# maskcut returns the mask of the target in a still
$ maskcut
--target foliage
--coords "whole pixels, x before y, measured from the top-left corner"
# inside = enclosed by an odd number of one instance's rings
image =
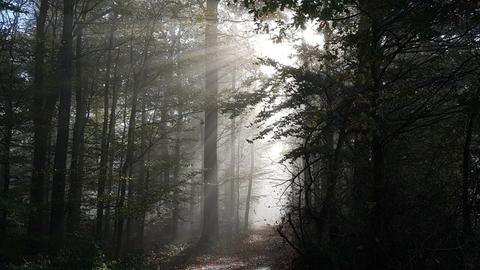
[[[292,16],[277,24],[283,33],[303,27],[309,22],[315,22],[326,41],[322,47],[298,46],[298,66],[284,66],[270,62],[277,70],[275,77],[262,83],[255,93],[239,94],[240,108],[247,108],[260,103],[264,109],[257,115],[257,123],[265,126],[257,138],[262,138],[271,134],[278,140],[293,140],[293,145],[285,160],[300,167],[292,175],[288,189],[291,198],[281,228],[282,234],[299,253],[305,266],[323,265],[328,269],[435,269],[441,265],[447,268],[473,267],[480,256],[474,249],[478,244],[478,226],[474,227],[475,235],[468,232],[469,219],[477,220],[478,214],[469,210],[469,203],[475,204],[477,191],[470,181],[477,181],[476,153],[478,146],[478,125],[466,130],[464,125],[476,117],[479,66],[477,48],[479,18],[470,11],[479,9],[470,1],[295,1],[238,1],[249,7],[259,25],[269,23],[269,14],[284,10]],[[475,138],[471,145],[469,135]]]

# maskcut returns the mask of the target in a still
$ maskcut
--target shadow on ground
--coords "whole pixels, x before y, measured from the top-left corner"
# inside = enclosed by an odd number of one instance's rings
[[[263,270],[272,270],[289,269],[290,263],[294,257],[294,253],[278,234],[273,226],[263,226],[251,230],[245,237],[230,245],[224,244],[209,250],[195,246],[190,246],[165,261],[162,261],[157,264],[157,269],[196,270],[238,270],[242,269]]]

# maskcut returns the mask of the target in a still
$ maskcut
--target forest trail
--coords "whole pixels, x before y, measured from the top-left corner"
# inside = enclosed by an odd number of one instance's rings
[[[278,234],[273,226],[263,226],[252,229],[247,236],[229,247],[220,247],[210,253],[197,256],[186,266],[181,267],[176,269],[189,270],[238,270],[242,269],[253,270],[268,270],[287,269],[293,255],[291,249]]]

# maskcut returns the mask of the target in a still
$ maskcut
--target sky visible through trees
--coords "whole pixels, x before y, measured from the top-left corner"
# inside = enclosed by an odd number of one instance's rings
[[[0,269],[339,269],[343,270],[426,269],[480,269],[480,1],[471,0],[127,0],[0,0]]]

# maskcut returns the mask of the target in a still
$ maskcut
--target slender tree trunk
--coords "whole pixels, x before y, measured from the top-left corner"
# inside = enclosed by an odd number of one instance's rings
[[[126,252],[130,253],[135,249],[133,241],[134,239],[134,232],[133,228],[135,225],[136,214],[131,211],[135,206],[137,194],[138,184],[138,180],[133,178],[133,159],[129,167],[128,174],[127,197],[126,217],[126,221],[125,242]]]
[[[139,71],[134,75],[133,82],[133,93],[131,103],[131,111],[128,125],[127,146],[125,160],[122,166],[120,180],[119,195],[116,212],[115,244],[115,253],[117,257],[121,254],[122,248],[122,242],[124,219],[125,214],[124,211],[125,199],[127,184],[127,179],[132,175],[131,173],[133,162],[134,147],[136,124],[137,105],[139,92],[145,76],[145,71],[151,39],[152,31],[149,34],[146,38],[143,53],[143,60]]]
[[[118,208],[121,194],[122,190],[123,178],[123,167],[119,169],[118,175],[119,179],[116,191],[114,210],[114,216],[112,238],[112,247],[114,251],[117,244],[117,230],[118,228],[117,223],[120,217]],[[128,127],[127,120],[128,103],[125,101],[123,108],[122,120],[123,124],[123,128],[121,136],[121,145],[124,145],[128,135],[127,132]],[[123,165],[124,163],[124,155],[121,155],[120,158],[119,163]],[[106,231],[110,229],[109,226]],[[108,233],[105,234],[108,235]]]
[[[385,192],[384,167],[384,152],[383,147],[380,142],[378,135],[374,135],[372,142],[372,152],[373,174],[373,200],[374,204],[373,213],[373,227],[372,238],[374,256],[372,261],[373,269],[384,269],[385,265],[384,257],[381,245],[384,239],[386,224],[386,212],[387,210],[385,206],[386,201]]]
[[[199,191],[198,186],[199,183],[202,183],[203,179],[203,173],[196,177],[191,179],[190,194],[191,198],[189,202],[190,224],[190,232],[191,236],[196,237],[196,231],[195,224],[196,218],[196,207],[197,205],[200,209],[199,221],[202,225],[202,219],[201,221],[202,216],[203,216],[201,212],[202,206],[201,198],[202,192],[197,192]],[[200,119],[199,127],[198,125],[199,130],[198,134],[200,138],[199,139],[199,145],[198,150],[200,154],[200,166],[203,166],[203,141],[204,143],[203,136],[203,123]]]
[[[67,154],[69,133],[69,129],[71,102],[72,82],[73,37],[72,33],[73,29],[73,0],[64,0],[62,43],[58,81],[59,101],[58,127],[55,151],[54,166],[54,171],[52,187],[52,205],[50,225],[50,235],[53,241],[52,251],[55,252],[63,236],[64,224],[65,202],[65,182],[67,170],[66,164],[67,162]]]
[[[138,235],[138,245],[139,251],[144,251],[144,235],[145,229],[146,213],[146,209],[148,201],[146,201],[146,196],[148,196],[147,192],[149,188],[150,184],[150,171],[147,165],[145,168],[144,188],[143,186],[145,198],[144,196],[144,198],[142,207],[144,207],[143,211],[142,209],[142,214],[140,218],[140,221]],[[147,155],[147,162],[151,161],[150,160],[150,152],[148,152]]]
[[[195,208],[196,203],[197,199],[197,194],[196,183],[195,178],[191,178],[190,183],[190,191],[189,210],[189,229],[191,234],[193,234],[194,230],[195,218],[196,213]]]
[[[133,163],[134,143],[135,133],[136,117],[138,94],[138,84],[140,83],[137,78],[134,83],[134,87],[132,99],[131,104],[131,109],[129,121],[128,126],[127,143],[126,156],[121,171],[121,175],[119,191],[119,196],[117,205],[116,210],[116,240],[116,244],[115,248],[116,256],[120,256],[122,245],[122,240],[124,220],[124,210],[125,199],[127,184],[127,178],[129,178],[129,172]]]
[[[236,188],[235,186],[236,192],[236,197],[235,216],[235,231],[237,235],[240,233],[240,173],[241,153],[240,141],[241,140],[237,139],[237,150],[236,157],[237,155],[236,162],[235,178]]]
[[[118,98],[118,84],[119,80],[118,75],[118,63],[120,54],[120,50],[117,50],[117,54],[115,62],[115,67],[113,79],[112,96],[112,102],[110,112],[108,132],[108,172],[105,197],[106,197],[106,205],[104,205],[105,213],[103,219],[103,234],[103,240],[109,239],[110,235],[110,224],[111,216],[110,218],[112,195],[112,190],[114,170],[113,169],[114,165],[115,151],[114,153],[115,145],[115,134],[116,114],[116,110]]]
[[[6,101],[5,118],[6,125],[5,130],[5,134],[3,140],[4,149],[3,164],[3,170],[2,174],[3,178],[3,185],[2,196],[4,200],[9,200],[10,178],[10,158],[11,146],[13,127],[13,106],[12,101],[10,98]],[[8,212],[6,207],[0,211],[0,241],[4,240],[6,235],[8,223],[7,216]],[[13,90],[13,87],[10,88]],[[13,82],[13,80],[10,81]]]
[[[235,139],[236,133],[236,127],[235,118],[232,118],[231,121],[230,147],[230,159],[228,180],[228,194],[227,217],[228,221],[227,226],[227,239],[232,241],[235,221],[235,204],[236,200],[235,183],[235,172],[236,164],[235,157],[236,157],[235,153],[236,137]]]
[[[77,27],[76,40],[76,64],[75,73],[76,71],[75,86],[76,110],[75,121],[73,129],[73,136],[71,157],[70,178],[70,182],[69,199],[67,207],[67,211],[68,215],[67,220],[67,232],[72,233],[78,230],[80,225],[81,204],[81,200],[84,164],[84,131],[86,120],[86,97],[88,94],[83,91],[87,89],[84,85],[83,79],[82,52],[83,24],[81,21]],[[86,14],[83,12],[81,20],[84,21]]]
[[[216,51],[217,51],[217,18],[218,0],[207,0],[207,6],[206,47],[206,54],[208,58],[206,69],[206,88],[205,121],[205,134],[204,151],[205,155],[204,166],[204,192],[205,196],[203,225],[201,237],[201,241],[206,244],[210,244],[218,239],[219,228],[218,223],[218,175],[217,152],[217,143],[218,129],[217,125],[218,119],[218,106],[217,102],[218,82],[218,67]]]
[[[140,146],[142,154],[140,161],[140,173],[138,181],[138,198],[140,205],[141,212],[139,215],[137,237],[136,241],[136,245],[138,250],[143,251],[144,234],[144,230],[146,213],[146,208],[147,184],[148,166],[145,165],[148,159],[148,152],[150,151],[147,147],[147,120],[145,100],[142,102],[141,123],[141,135],[140,133],[141,146]]]
[[[235,180],[236,172],[235,174],[236,164],[235,158],[236,156],[236,126],[235,117],[232,117],[231,121],[230,140],[230,162],[228,187],[229,189],[229,194],[227,212],[228,223],[227,228],[227,239],[232,240],[234,231],[235,221],[235,205],[236,199],[235,184],[236,178]],[[232,69],[232,79],[231,83],[232,89],[232,93],[234,93],[236,86],[236,69],[234,66]]]
[[[180,212],[179,214],[180,209],[179,186],[179,175],[181,163],[180,164],[181,158],[181,133],[183,125],[183,110],[180,105],[180,107],[178,111],[178,115],[175,128],[175,143],[173,151],[173,156],[174,154],[173,161],[174,163],[172,183],[175,187],[174,198],[173,197],[172,219],[171,224],[172,230],[172,235],[174,240],[177,237],[178,231]]]
[[[249,180],[247,193],[246,204],[245,212],[244,227],[244,231],[247,231],[249,226],[249,215],[251,200],[252,187],[253,183],[254,167],[254,162],[255,156],[254,151],[255,151],[253,143],[251,143],[250,148],[250,167]]]
[[[54,105],[56,101],[56,95],[52,95],[45,87],[45,74],[44,69],[45,47],[45,39],[46,35],[45,26],[49,4],[49,0],[41,0],[36,24],[35,45],[34,53],[35,63],[34,67],[33,98],[32,110],[34,138],[33,145],[33,167],[31,184],[30,189],[30,202],[28,222],[28,233],[31,240],[29,253],[36,253],[41,250],[45,243],[41,238],[45,231],[45,226],[46,198],[44,195],[44,191],[46,184],[46,177],[47,171],[46,166],[48,146],[48,134]]]
[[[463,176],[462,191],[462,209],[463,223],[464,239],[468,239],[468,238],[472,233],[471,208],[471,203],[470,199],[469,192],[471,185],[470,177],[471,151],[471,147],[472,135],[477,116],[477,112],[474,111],[470,113],[465,131],[465,139],[463,152],[462,171]]]
[[[115,21],[113,21],[112,27],[109,36],[107,48],[107,55],[106,66],[105,81],[103,107],[104,108],[103,117],[102,133],[101,146],[100,163],[98,184],[97,195],[97,210],[96,231],[96,235],[98,241],[102,238],[103,218],[105,200],[105,187],[107,175],[108,158],[109,146],[108,134],[109,120],[109,107],[110,73],[112,61],[113,38],[115,30]]]
[[[166,99],[166,93],[164,99],[164,103],[161,110],[160,114],[161,118],[160,128],[161,136],[160,140],[161,145],[160,147],[161,157],[163,161],[162,172],[162,184],[167,186],[171,184],[169,183],[170,177],[170,165],[169,160],[170,162],[169,143],[167,126],[168,118],[168,113]]]
[[[178,231],[180,212],[179,214],[180,209],[180,205],[178,193],[180,192],[178,187],[176,187],[176,189],[174,193],[173,203],[172,216],[172,237],[175,239],[178,235]],[[180,165],[180,142],[176,142],[174,148],[174,168],[172,178],[173,185],[178,185]]]
[[[336,217],[335,206],[337,195],[336,197],[338,179],[340,168],[342,162],[341,155],[344,143],[345,129],[345,124],[338,130],[338,139],[336,144],[334,147],[333,136],[333,131],[330,131],[329,138],[327,141],[330,154],[328,161],[328,166],[326,176],[326,182],[324,186],[325,194],[322,206],[321,205],[319,218],[316,218],[319,233],[322,235],[321,238],[325,246],[328,246],[330,236],[330,224],[334,223],[333,219]],[[308,199],[306,203],[310,203]],[[311,207],[309,204],[307,208]]]
[[[382,247],[385,243],[386,239],[385,235],[387,227],[388,213],[386,195],[387,190],[384,172],[385,168],[385,145],[383,145],[383,122],[381,108],[379,102],[381,95],[379,72],[379,64],[378,59],[382,59],[382,53],[378,44],[381,39],[377,25],[379,20],[379,16],[376,2],[366,1],[362,0],[359,3],[363,10],[360,16],[358,35],[359,39],[359,46],[358,55],[359,63],[358,72],[359,76],[357,80],[361,90],[361,95],[365,95],[369,97],[368,104],[360,113],[364,113],[370,117],[374,123],[373,128],[366,131],[371,134],[368,140],[368,149],[371,154],[370,165],[371,174],[370,179],[370,200],[373,204],[369,214],[370,221],[367,244],[368,255],[365,259],[369,269],[383,269],[387,268],[387,259]],[[368,153],[364,158],[368,157]]]
[[[204,182],[205,176],[205,172],[203,168],[205,161],[205,150],[204,152],[205,144],[205,128],[204,124],[205,118],[203,114],[203,117],[201,121],[200,132],[200,136],[201,144],[200,142],[201,160],[201,168],[202,170],[201,175],[201,179],[200,184],[202,184],[201,189],[199,193],[200,215],[200,228],[201,230],[204,223],[204,216],[205,218],[204,212],[205,206],[204,208],[205,202],[205,187]]]

